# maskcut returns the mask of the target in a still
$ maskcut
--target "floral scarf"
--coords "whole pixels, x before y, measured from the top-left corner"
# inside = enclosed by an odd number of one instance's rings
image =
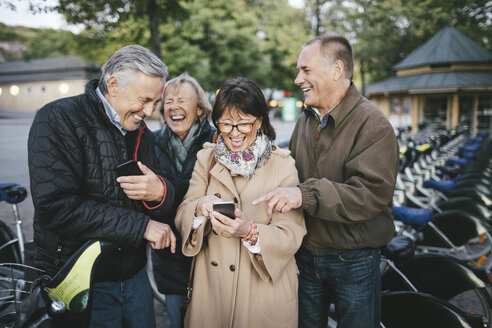
[[[272,141],[262,134],[258,134],[255,139],[252,145],[241,152],[233,152],[228,149],[225,144],[222,135],[219,135],[215,150],[215,155],[216,161],[227,167],[230,171],[231,175],[242,175],[248,179],[252,177],[256,169],[268,161],[272,151]]]

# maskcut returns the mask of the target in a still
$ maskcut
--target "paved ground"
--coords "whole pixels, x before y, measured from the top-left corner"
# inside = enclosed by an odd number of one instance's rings
[[[0,110],[0,183],[17,183],[25,186],[28,190],[28,196],[26,200],[19,204],[19,212],[23,221],[24,233],[27,240],[32,239],[33,232],[32,227],[33,207],[29,187],[30,185],[29,180],[27,158],[27,142],[29,130],[34,116],[34,112],[9,112]],[[276,130],[278,143],[288,141],[291,133],[294,126],[294,122],[284,122],[279,119],[273,119],[272,123]],[[0,202],[0,220],[12,225],[14,232],[12,209],[10,205],[4,202]],[[155,301],[155,308],[157,323],[157,328],[164,328],[168,327],[168,319],[164,312],[163,305]],[[148,125],[151,130],[159,129],[160,125],[159,122],[154,120],[149,120]]]

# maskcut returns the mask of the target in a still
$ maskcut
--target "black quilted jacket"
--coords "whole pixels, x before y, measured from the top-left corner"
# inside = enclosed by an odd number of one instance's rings
[[[170,179],[175,187],[175,204],[171,212],[173,220],[170,224],[177,238],[176,253],[171,253],[169,248],[161,250],[153,250],[152,259],[155,279],[160,292],[166,294],[180,294],[185,295],[188,281],[191,264],[191,258],[184,256],[181,250],[181,236],[174,224],[174,219],[178,206],[183,200],[189,186],[189,182],[191,178],[196,160],[197,152],[202,149],[205,142],[211,142],[214,136],[215,128],[209,125],[201,131],[200,136],[196,139],[194,143],[190,148],[181,172],[176,168],[174,160],[168,152],[166,145],[171,142],[169,137],[163,133],[163,128],[155,133],[156,137],[155,150],[157,158],[159,159],[161,172]]]
[[[32,196],[35,210],[34,221],[34,240],[37,247],[36,260],[37,264],[52,274],[88,239],[103,239],[118,243],[120,247],[115,252],[100,260],[96,267],[95,281],[120,281],[128,279],[144,267],[146,262],[144,232],[150,218],[163,221],[172,205],[174,196],[174,187],[164,179],[166,186],[166,196],[161,204],[151,204],[128,199],[117,182],[116,166],[130,159],[139,160],[157,173],[158,163],[153,149],[154,137],[151,131],[143,124],[136,131],[128,132],[125,137],[107,118],[102,104],[95,91],[98,81],[94,79],[87,84],[85,93],[80,95],[55,101],[46,105],[37,113],[30,131],[28,142],[28,156]]]

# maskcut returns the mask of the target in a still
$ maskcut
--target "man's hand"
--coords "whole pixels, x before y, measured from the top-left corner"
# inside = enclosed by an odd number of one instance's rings
[[[170,246],[171,253],[175,253],[176,245],[176,238],[172,230],[169,225],[153,220],[149,220],[146,230],[144,234],[144,238],[149,242],[150,246],[154,249],[162,249]]]
[[[285,213],[293,209],[301,208],[302,202],[302,194],[300,188],[296,187],[279,187],[268,193],[256,199],[252,203],[254,206],[262,202],[267,202],[266,206],[268,215],[271,218],[274,210],[280,213]]]
[[[144,175],[126,176],[118,177],[117,182],[119,182],[121,187],[129,199],[148,201],[154,201],[161,202],[164,196],[164,186],[162,180],[153,172],[147,167],[139,161],[138,165],[143,174]]]

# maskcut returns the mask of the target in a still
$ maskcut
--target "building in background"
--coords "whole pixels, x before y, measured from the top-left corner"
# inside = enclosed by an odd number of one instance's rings
[[[366,88],[366,96],[377,104],[386,114],[394,126],[411,126],[414,132],[423,124],[437,124],[450,128],[463,124],[469,124],[474,130],[492,130],[492,53],[461,33],[455,28],[447,27],[440,31],[395,66],[396,76],[387,79],[370,85]]]
[[[36,59],[6,62],[0,63],[0,110],[17,111],[32,111],[40,108],[47,103],[60,98],[76,95],[84,92],[87,81],[93,78],[100,78],[101,71],[99,66],[85,64],[79,57],[71,56],[64,57]]]

